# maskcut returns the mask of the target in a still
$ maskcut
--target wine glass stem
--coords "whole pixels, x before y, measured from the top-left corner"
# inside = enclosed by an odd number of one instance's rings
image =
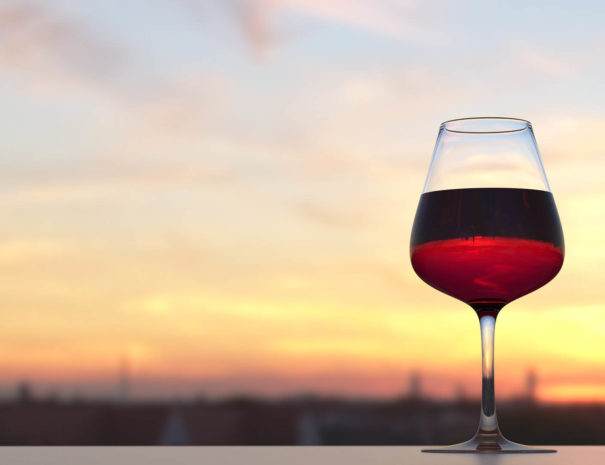
[[[496,414],[495,398],[494,379],[494,342],[495,326],[497,311],[478,311],[481,331],[482,351],[482,397],[480,422],[478,434],[499,434],[498,424]]]

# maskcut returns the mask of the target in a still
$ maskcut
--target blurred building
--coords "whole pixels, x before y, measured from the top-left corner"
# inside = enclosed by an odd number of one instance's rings
[[[525,392],[525,397],[527,402],[532,403],[536,402],[536,394],[538,382],[538,378],[536,373],[534,369],[530,368],[526,373]]]

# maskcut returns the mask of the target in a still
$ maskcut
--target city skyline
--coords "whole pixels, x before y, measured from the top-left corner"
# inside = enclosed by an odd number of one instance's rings
[[[0,387],[0,400],[19,403],[38,402],[79,402],[83,401],[98,402],[112,401],[125,404],[136,403],[173,401],[179,399],[190,401],[226,401],[244,398],[262,401],[270,400],[323,399],[321,398],[348,401],[362,400],[377,401],[407,400],[412,401],[480,401],[480,392],[467,392],[464,383],[446,380],[446,384],[450,384],[451,392],[447,396],[440,395],[434,396],[426,390],[428,384],[434,382],[429,375],[428,380],[418,371],[409,372],[400,391],[391,396],[347,395],[341,392],[325,393],[309,391],[289,392],[275,396],[259,391],[245,390],[212,394],[212,379],[209,385],[211,389],[210,394],[204,390],[205,382],[201,379],[196,392],[188,386],[181,392],[148,389],[155,384],[149,380],[137,380],[131,373],[129,360],[121,359],[112,384],[107,381],[95,382],[95,389],[64,388],[60,390],[53,386],[36,386],[26,380],[19,381],[16,385]],[[529,368],[525,374],[522,386],[502,398],[506,402],[526,402],[567,403],[566,399],[544,399],[537,396],[545,384],[534,368]]]

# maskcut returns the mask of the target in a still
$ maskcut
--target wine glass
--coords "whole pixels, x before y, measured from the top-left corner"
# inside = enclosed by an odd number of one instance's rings
[[[416,213],[411,238],[410,250],[412,266],[419,277],[434,288],[469,304],[479,317],[482,347],[482,394],[480,423],[475,436],[467,442],[447,447],[424,450],[428,452],[493,452],[516,453],[556,451],[520,445],[505,439],[499,430],[496,414],[494,384],[494,332],[497,315],[506,304],[541,287],[554,278],[561,268],[564,257],[564,238],[559,218],[529,121],[511,118],[480,117],[451,120],[441,124],[428,174]]]

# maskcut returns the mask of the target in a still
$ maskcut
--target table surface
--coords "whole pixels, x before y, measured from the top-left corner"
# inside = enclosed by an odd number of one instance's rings
[[[420,447],[411,446],[399,447],[360,446],[352,447],[336,447],[332,446],[316,447],[282,447],[246,446],[224,447],[212,446],[210,447],[0,447],[0,463],[15,465],[25,464],[64,465],[80,464],[92,465],[105,464],[118,465],[125,464],[132,465],[143,464],[147,465],[162,464],[179,465],[183,464],[234,465],[254,465],[258,464],[275,465],[404,465],[411,464],[428,465],[435,464],[456,465],[460,464],[485,465],[514,465],[521,464],[542,465],[601,464],[605,463],[605,446],[565,446],[555,447],[558,452],[554,454],[507,454],[499,455],[477,454],[433,454],[421,453]]]

